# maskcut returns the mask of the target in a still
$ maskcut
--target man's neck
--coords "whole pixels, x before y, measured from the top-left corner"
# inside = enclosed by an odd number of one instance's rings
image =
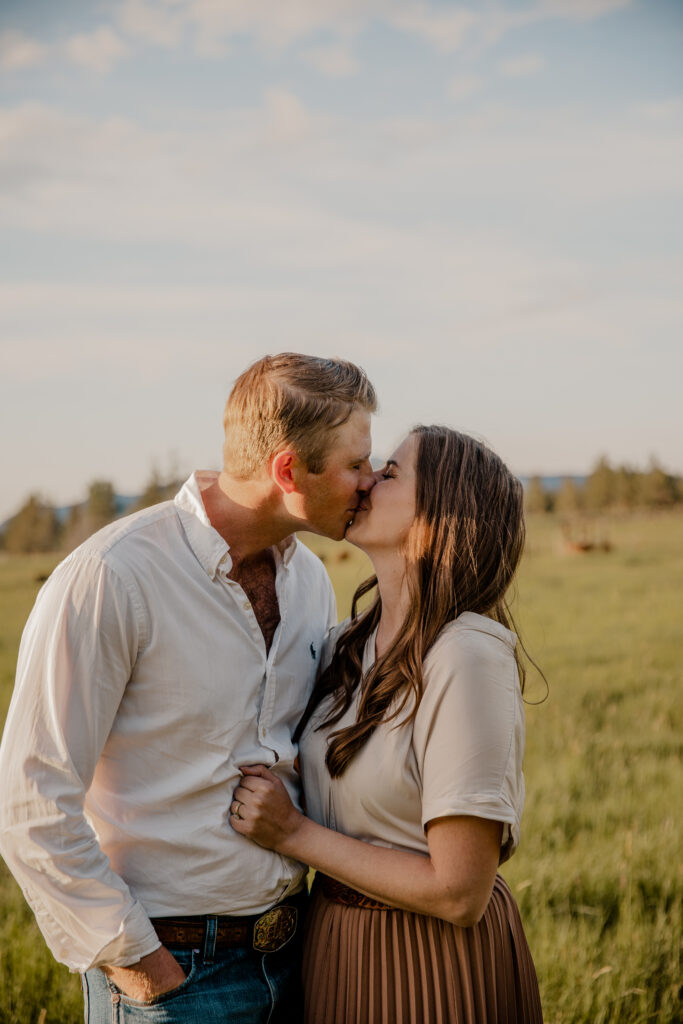
[[[291,535],[295,526],[290,517],[283,513],[278,497],[273,491],[271,481],[260,479],[236,480],[223,472],[219,474],[198,474],[201,496],[210,523],[229,545],[233,564],[247,561]]]

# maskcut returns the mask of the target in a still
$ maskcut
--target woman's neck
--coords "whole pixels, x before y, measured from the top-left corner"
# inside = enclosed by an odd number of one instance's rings
[[[404,559],[398,557],[393,553],[384,557],[373,554],[372,559],[373,565],[378,582],[378,590],[381,600],[382,608],[375,641],[377,657],[381,656],[389,647],[398,633],[406,617],[409,606],[409,596]]]

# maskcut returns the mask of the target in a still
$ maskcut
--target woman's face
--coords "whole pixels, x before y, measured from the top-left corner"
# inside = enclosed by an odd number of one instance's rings
[[[405,539],[415,519],[416,501],[416,462],[418,439],[416,435],[409,435],[396,450],[383,468],[375,474],[375,485],[367,496],[363,498],[352,523],[346,530],[346,539],[368,553],[382,549],[398,549]]]

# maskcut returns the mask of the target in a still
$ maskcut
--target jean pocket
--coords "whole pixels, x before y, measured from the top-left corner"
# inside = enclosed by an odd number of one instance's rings
[[[177,955],[177,959],[180,965],[186,972],[186,976],[181,984],[148,1000],[138,1000],[127,995],[108,979],[108,983],[113,995],[117,996],[121,1004],[129,1007],[142,1009],[156,1007],[170,1001],[184,993],[194,980],[198,965],[194,950],[190,957]]]

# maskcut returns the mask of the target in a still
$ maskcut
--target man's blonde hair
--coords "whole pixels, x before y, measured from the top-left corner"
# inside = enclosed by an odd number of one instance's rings
[[[244,479],[254,475],[278,449],[291,445],[311,473],[323,472],[335,429],[348,420],[355,408],[359,407],[371,413],[377,409],[375,390],[363,370],[350,362],[287,352],[264,357],[253,364],[237,379],[226,404],[223,421],[225,431],[224,468],[232,476]]]

